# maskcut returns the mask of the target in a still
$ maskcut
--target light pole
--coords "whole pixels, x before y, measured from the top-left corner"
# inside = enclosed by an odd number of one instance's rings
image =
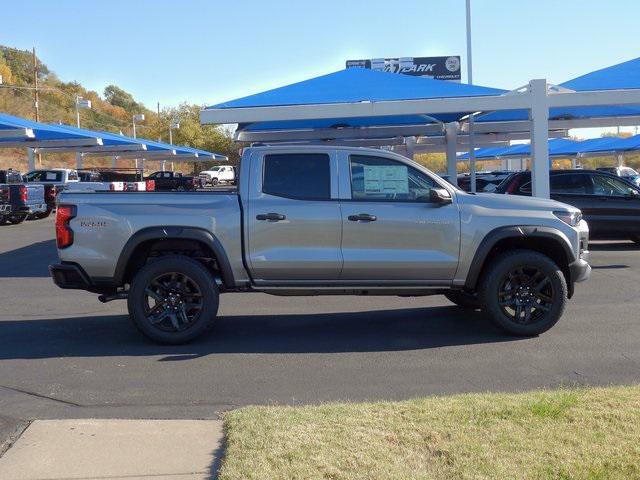
[[[476,192],[476,164],[474,140],[474,118],[472,113],[469,117],[469,133],[468,131],[469,140],[470,188],[471,192]],[[469,85],[473,85],[472,68],[472,55],[471,32],[471,0],[466,0],[466,32],[467,54],[467,81]]]
[[[180,127],[179,120],[174,118],[170,121],[169,130],[169,143],[173,145],[173,141],[172,132],[175,129],[179,129]],[[171,171],[174,171],[174,165],[172,160],[171,165]],[[164,161],[163,163],[163,171],[164,169]]]
[[[145,121],[145,114],[135,114],[132,116],[133,134],[133,138],[137,138],[136,133],[136,122],[140,123]]]
[[[135,114],[132,116],[133,134],[133,138],[137,138],[136,133],[136,122],[144,122],[145,118],[145,114]],[[135,162],[135,167],[137,170],[138,166],[138,160],[136,157]]]
[[[75,99],[76,119],[77,128],[80,128],[80,109],[90,109],[92,108],[91,101],[83,98],[82,96],[76,95]]]
[[[75,97],[76,123],[77,128],[80,128],[80,109],[91,109],[91,101],[83,98],[77,94]],[[76,154],[76,169],[83,169],[83,154],[79,150]]]

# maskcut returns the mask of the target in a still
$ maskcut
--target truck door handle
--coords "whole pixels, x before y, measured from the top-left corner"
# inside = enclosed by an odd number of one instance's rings
[[[362,214],[352,215],[348,216],[348,220],[351,221],[377,221],[377,216],[364,213],[360,213]]]
[[[266,221],[278,221],[285,220],[286,216],[281,214],[275,213],[269,213],[265,214],[258,214],[256,217],[257,220]]]

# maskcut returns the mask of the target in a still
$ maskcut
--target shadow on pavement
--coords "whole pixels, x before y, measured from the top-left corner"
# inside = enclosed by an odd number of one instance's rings
[[[220,317],[207,335],[192,344],[177,346],[155,345],[136,332],[125,315],[29,320],[9,320],[0,322],[0,360],[69,357],[95,357],[165,355],[159,361],[182,361],[215,354],[242,353],[272,353],[278,354],[387,351],[396,351],[509,341],[515,339],[499,332],[478,312],[468,311],[455,307],[433,307],[427,308],[344,313],[232,316]]]
[[[623,241],[599,241],[595,242],[589,242],[589,251],[633,251],[640,250],[640,245],[630,241],[625,242]]]
[[[55,240],[54,239],[39,242],[13,250],[0,253],[0,278],[17,277],[49,277],[48,264],[58,262]]]
[[[593,269],[623,269],[630,268],[629,265],[617,264],[613,264],[611,265],[591,265],[592,270]]]

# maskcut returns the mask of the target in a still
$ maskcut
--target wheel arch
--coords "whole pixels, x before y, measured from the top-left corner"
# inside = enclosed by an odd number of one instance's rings
[[[475,290],[485,268],[494,257],[502,252],[517,248],[521,248],[539,252],[552,259],[561,269],[565,277],[569,291],[569,299],[573,293],[573,283],[569,265],[576,260],[574,252],[568,239],[560,230],[552,227],[528,226],[508,226],[495,229],[488,233],[480,244],[474,255],[465,283],[465,289]]]
[[[155,250],[161,250],[162,245],[174,248],[197,248],[209,255],[215,260],[219,271],[222,283],[225,288],[233,288],[235,284],[233,272],[229,260],[221,243],[215,235],[205,229],[194,227],[149,227],[140,230],[131,236],[123,248],[118,259],[114,275],[114,280],[117,285],[121,285],[130,280],[132,273],[144,264],[150,253]]]

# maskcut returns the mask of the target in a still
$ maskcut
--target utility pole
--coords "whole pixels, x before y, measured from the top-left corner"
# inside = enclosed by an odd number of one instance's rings
[[[34,69],[33,67],[34,85],[34,97],[35,117],[35,121],[38,122],[40,121],[39,110],[39,104],[38,81],[38,66],[36,52],[35,47],[33,47],[33,61]]]
[[[34,87],[34,99],[35,117],[35,121],[38,122],[40,121],[39,108],[39,103],[38,80],[38,67],[36,51],[34,46],[32,50],[33,55]],[[37,157],[38,166],[42,166],[42,157],[40,152],[38,150]]]

